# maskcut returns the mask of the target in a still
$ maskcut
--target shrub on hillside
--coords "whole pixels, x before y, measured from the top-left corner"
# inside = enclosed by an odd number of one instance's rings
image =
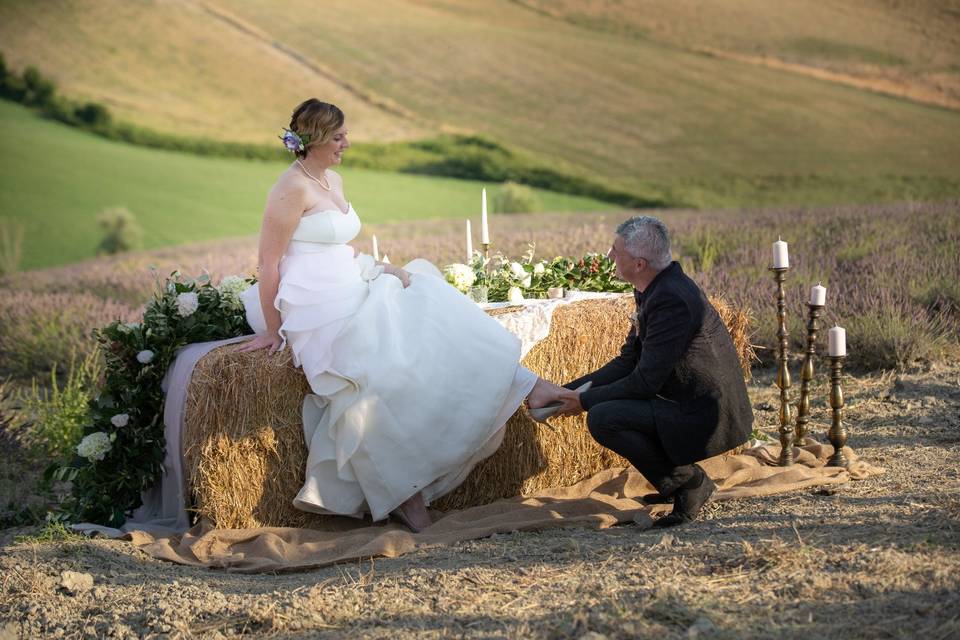
[[[5,59],[0,53],[0,97],[18,102],[22,102],[26,91],[22,78],[11,70],[6,65]]]
[[[4,291],[0,298],[0,376],[11,375],[19,379],[27,380],[56,366],[64,372],[72,357],[84,358],[95,349],[96,343],[92,335],[92,330],[120,318],[126,320],[134,317],[134,311],[129,307],[113,301],[107,301],[87,293],[35,293],[27,291]]]
[[[142,241],[143,232],[132,213],[124,207],[114,207],[104,211],[99,215],[97,220],[103,235],[96,251],[98,255],[111,255],[140,248]]]
[[[82,124],[87,126],[100,128],[108,126],[111,122],[111,115],[108,109],[104,105],[93,102],[88,102],[80,106],[75,107],[73,113],[77,120]]]
[[[529,187],[508,180],[495,193],[493,199],[493,208],[495,212],[510,213],[526,213],[542,210],[542,204],[540,199],[534,190]]]
[[[44,106],[50,104],[53,100],[56,92],[54,82],[41,74],[36,68],[31,66],[26,68],[22,76],[25,93],[23,99],[24,103],[30,106]]]

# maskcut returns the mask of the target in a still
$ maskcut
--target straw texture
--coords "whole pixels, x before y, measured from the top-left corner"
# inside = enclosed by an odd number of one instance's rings
[[[304,377],[292,364],[288,351],[274,356],[236,352],[235,345],[214,350],[198,362],[188,392],[184,439],[185,467],[196,513],[222,528],[248,528],[266,526],[318,526],[330,519],[293,509],[292,500],[303,484],[306,453],[301,421],[302,398],[310,391]],[[556,419],[556,433],[531,421],[521,409],[508,421],[503,444],[495,454],[479,464],[461,486],[431,506],[444,510],[481,505],[500,498],[532,494],[546,488],[573,485],[604,469],[627,466],[627,461],[596,444],[589,435],[583,416]],[[633,310],[632,296],[613,299],[584,300],[559,307],[554,313],[549,336],[528,352],[523,364],[542,377],[563,383],[599,367],[619,351]],[[715,299],[711,299],[729,329],[738,349],[745,376],[749,376],[751,357],[747,315]],[[508,308],[490,313],[511,313]]]

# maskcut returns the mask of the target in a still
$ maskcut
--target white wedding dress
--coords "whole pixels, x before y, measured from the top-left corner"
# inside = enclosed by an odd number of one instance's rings
[[[476,463],[493,453],[502,441],[504,425],[536,383],[536,375],[519,365],[520,341],[444,280],[441,273],[429,262],[417,259],[404,267],[411,275],[408,289],[394,276],[382,274],[369,255],[354,256],[354,249],[346,244],[360,231],[360,222],[351,205],[346,213],[333,209],[303,215],[280,264],[281,281],[275,303],[282,317],[281,334],[314,391],[303,402],[304,437],[309,450],[305,483],[293,502],[297,508],[313,512],[382,518],[419,490],[427,503],[459,485]],[[266,330],[256,285],[242,294],[250,325],[258,334]]]

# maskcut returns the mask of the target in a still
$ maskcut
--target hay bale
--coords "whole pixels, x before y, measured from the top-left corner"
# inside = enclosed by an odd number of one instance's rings
[[[212,351],[197,364],[188,393],[183,444],[186,471],[196,513],[221,527],[234,528],[265,526],[318,526],[330,519],[293,508],[292,500],[303,484],[307,452],[302,432],[301,404],[309,388],[300,370],[293,367],[289,351],[273,356],[237,352],[234,345]],[[558,418],[556,432],[539,426],[519,410],[508,422],[503,444],[495,454],[479,464],[461,486],[432,505],[442,511],[483,504],[504,497],[532,494],[543,488],[571,485],[604,469],[628,465],[623,458],[596,444],[589,435],[584,416]],[[534,347],[522,363],[540,376],[556,381],[569,381],[601,366],[619,351],[633,308],[632,296],[582,301],[560,307],[554,313],[549,336]],[[748,316],[717,299],[711,299],[734,338],[745,376],[749,376],[752,353],[747,332]],[[510,313],[509,308],[490,313]]]
[[[200,360],[194,370],[187,395],[183,437],[184,471],[191,489],[195,513],[226,529],[265,526],[309,526],[323,521],[322,517],[295,509],[291,500],[304,481],[307,451],[303,437],[301,411],[303,398],[310,390],[302,371],[293,365],[289,349],[272,357],[260,352],[248,353],[236,352],[236,345],[215,349]]]

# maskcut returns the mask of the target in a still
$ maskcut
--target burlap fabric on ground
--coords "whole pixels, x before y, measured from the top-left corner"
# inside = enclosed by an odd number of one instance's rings
[[[445,514],[435,513],[436,523],[421,533],[413,534],[398,524],[374,525],[347,518],[328,518],[325,530],[271,527],[251,529],[215,529],[205,521],[181,536],[156,538],[139,531],[125,536],[150,556],[183,564],[220,568],[243,572],[264,572],[302,570],[349,560],[376,556],[395,557],[424,546],[445,545],[502,532],[536,530],[559,527],[582,526],[602,529],[634,520],[640,528],[650,527],[654,515],[673,508],[669,505],[644,505],[638,498],[654,490],[633,468],[606,469],[571,487],[539,491],[535,496],[512,498]],[[734,455],[718,456],[701,463],[719,487],[715,500],[775,494],[821,485],[830,485],[868,477],[884,471],[859,459],[850,448],[844,450],[851,462],[847,469],[823,466],[834,450],[830,445],[813,444],[794,449],[796,464],[790,467],[775,467],[780,445],[765,445]]]
[[[194,513],[221,528],[284,527],[326,527],[326,517],[298,511],[291,502],[303,483],[307,451],[302,436],[301,401],[309,389],[301,371],[293,366],[288,353],[270,357],[258,353],[237,353],[234,346],[213,350],[196,364],[189,388],[183,437],[184,467],[192,495]],[[501,498],[538,495],[546,489],[573,485],[605,469],[628,466],[625,460],[594,442],[586,429],[585,416],[557,419],[557,433],[536,424],[519,410],[506,425],[505,437],[498,452],[478,465],[460,487],[432,505],[442,511],[482,505]],[[542,377],[556,382],[569,381],[602,365],[619,352],[634,306],[632,295],[615,298],[578,301],[555,309],[547,338],[536,344],[523,360],[523,364]],[[713,298],[714,303],[735,341],[745,376],[749,375],[751,355],[747,314]],[[509,308],[488,312],[495,315],[512,313]]]

